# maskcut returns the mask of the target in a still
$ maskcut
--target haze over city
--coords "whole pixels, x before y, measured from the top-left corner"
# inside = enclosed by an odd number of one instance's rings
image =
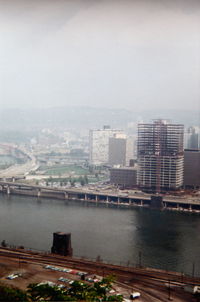
[[[10,0],[6,1],[0,0],[0,58],[1,62],[0,75],[0,90],[1,108],[71,106],[82,106],[116,108],[123,108],[138,111],[152,109],[188,109],[199,110],[200,90],[200,37],[199,33],[200,23],[200,4],[199,0],[181,1],[175,0],[161,1],[151,0],[129,1],[109,0],[97,1],[85,0],[65,1],[61,0],[53,1]]]

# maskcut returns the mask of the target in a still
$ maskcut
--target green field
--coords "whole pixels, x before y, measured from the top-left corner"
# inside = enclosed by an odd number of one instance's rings
[[[55,165],[51,167],[47,166],[40,166],[39,171],[44,171],[44,174],[47,175],[57,175],[72,174],[72,173],[76,175],[87,175],[89,174],[89,170],[80,166],[74,165]]]

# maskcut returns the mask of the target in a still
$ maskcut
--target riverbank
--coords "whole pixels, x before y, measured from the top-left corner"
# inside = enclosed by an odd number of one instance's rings
[[[185,197],[154,195],[144,193],[140,192],[141,193],[130,194],[110,191],[90,190],[82,188],[59,189],[57,188],[48,187],[25,184],[26,183],[6,182],[0,181],[0,192],[9,195],[19,195],[35,197],[40,198],[52,198],[56,199],[80,201],[85,202],[97,204],[102,204],[107,206],[128,207],[145,207],[155,209],[175,211],[184,212],[195,213],[200,214],[200,197]]]

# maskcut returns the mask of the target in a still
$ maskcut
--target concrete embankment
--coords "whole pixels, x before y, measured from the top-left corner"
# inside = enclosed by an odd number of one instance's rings
[[[118,193],[110,191],[101,191],[79,189],[61,189],[31,185],[21,183],[11,182],[6,182],[0,181],[0,192],[4,193],[8,195],[21,195],[34,197],[41,198],[49,198],[65,200],[72,200],[92,203],[99,204],[104,204],[108,206],[127,207],[147,207],[155,209],[166,210],[180,211],[189,212],[200,213],[200,198],[193,198],[169,196],[161,196],[146,194],[133,194],[135,195]]]

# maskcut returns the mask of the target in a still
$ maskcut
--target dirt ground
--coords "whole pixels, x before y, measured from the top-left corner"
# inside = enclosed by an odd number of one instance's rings
[[[58,280],[61,276],[70,280],[81,280],[81,277],[76,274],[69,273],[52,270],[45,268],[46,264],[37,263],[33,263],[3,256],[0,256],[0,282],[17,287],[21,289],[26,289],[29,284],[33,283],[48,282],[46,281],[52,282],[58,285],[62,284],[66,286],[67,284],[63,282]],[[141,297],[136,301],[141,302],[156,302],[169,301],[167,289],[160,291],[159,288],[151,288],[147,286],[143,286],[139,283],[135,283],[131,285],[117,283],[113,283],[113,294],[122,294],[125,298],[129,298],[131,292],[136,291],[141,293]],[[170,299],[171,297],[171,301],[178,302],[194,302],[197,300],[190,294],[186,293],[182,291],[175,293],[172,288]],[[6,278],[11,274],[21,274],[18,278],[11,280]],[[62,268],[67,268],[69,267],[56,266]],[[94,275],[90,275],[86,277],[94,277]],[[97,278],[101,278],[101,276],[97,276]]]
[[[17,287],[21,289],[26,289],[29,284],[33,283],[37,283],[49,281],[54,283],[58,285],[61,284],[65,285],[67,284],[58,280],[61,276],[70,280],[81,280],[80,276],[70,273],[56,271],[50,270],[45,268],[46,265],[41,264],[29,263],[22,261],[17,261],[13,259],[9,259],[5,257],[0,256],[0,282],[3,282],[4,284],[11,285]],[[130,292],[125,288],[124,288],[115,284],[113,286],[114,293],[122,294],[127,296]],[[11,274],[21,274],[17,279],[10,280],[6,278]],[[88,275],[88,277],[95,278],[93,277],[101,278],[101,276]],[[67,268],[66,266],[61,268]]]
[[[22,289],[26,289],[29,284],[32,283],[38,283],[48,281],[53,282],[57,284],[62,284],[64,283],[58,281],[59,278],[62,277],[72,280],[80,280],[79,276],[61,272],[50,270],[45,268],[45,263],[44,265],[40,264],[35,264],[27,263],[22,261],[18,262],[17,261],[12,259],[8,259],[4,257],[0,257],[0,278],[1,282],[18,287]],[[21,276],[15,279],[11,280],[7,279],[6,277],[11,274],[15,274],[20,272]]]

